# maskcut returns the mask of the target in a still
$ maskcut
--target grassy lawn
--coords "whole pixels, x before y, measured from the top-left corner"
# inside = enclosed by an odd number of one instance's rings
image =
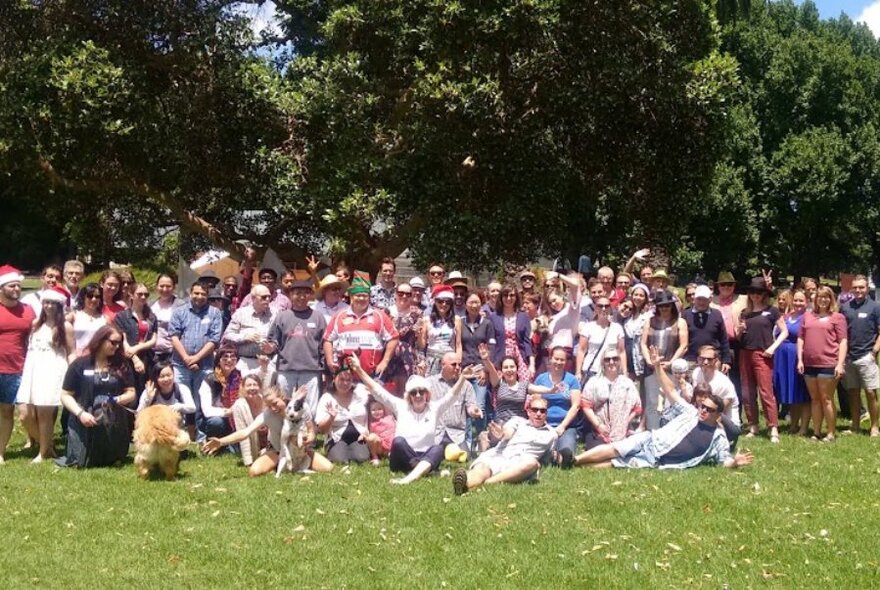
[[[454,498],[448,478],[433,477],[404,488],[391,487],[387,467],[360,466],[326,475],[249,478],[233,456],[184,460],[181,477],[174,482],[136,480],[133,465],[87,471],[59,470],[50,464],[31,465],[17,434],[0,471],[0,497],[7,548],[0,557],[0,570],[7,587],[271,587],[292,583],[301,588],[466,588],[509,587],[552,588],[602,586],[614,588],[729,588],[870,586],[880,573],[880,554],[876,546],[880,507],[876,491],[880,475],[880,442],[863,437],[842,437],[832,446],[784,436],[780,445],[742,440],[757,456],[754,466],[738,471],[704,467],[682,473],[608,470],[545,471],[539,484],[498,487]]]

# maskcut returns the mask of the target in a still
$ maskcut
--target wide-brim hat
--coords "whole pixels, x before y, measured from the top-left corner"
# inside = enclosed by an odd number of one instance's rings
[[[675,299],[673,294],[666,290],[662,290],[654,293],[652,300],[653,306],[668,305],[675,305]]]
[[[452,271],[444,281],[444,284],[453,288],[458,287],[468,287],[468,282],[467,280],[460,271]]]
[[[326,275],[320,282],[316,292],[318,298],[322,299],[326,289],[332,286],[339,286],[343,291],[347,290],[349,286],[348,282],[340,279],[334,274],[331,273]]]
[[[431,390],[430,383],[428,379],[424,377],[417,375],[412,375],[407,381],[405,387],[405,393],[409,393],[415,390],[422,389],[426,390],[430,392]]]
[[[520,272],[518,277],[521,282],[524,278],[529,278],[536,279],[536,277],[535,273],[530,270],[526,269]]]
[[[747,292],[760,292],[768,294],[772,291],[767,287],[766,282],[763,277],[757,276],[753,277],[750,283],[747,288]]]
[[[716,284],[727,283],[731,283],[735,284],[736,280],[734,276],[731,272],[727,271],[720,272],[716,281],[715,280]]]

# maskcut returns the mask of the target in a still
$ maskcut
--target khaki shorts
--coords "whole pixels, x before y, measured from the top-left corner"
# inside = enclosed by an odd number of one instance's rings
[[[876,391],[880,386],[880,370],[878,367],[876,359],[873,353],[868,353],[862,357],[846,364],[846,369],[844,381],[844,385],[847,390],[860,389],[864,389],[868,391]]]

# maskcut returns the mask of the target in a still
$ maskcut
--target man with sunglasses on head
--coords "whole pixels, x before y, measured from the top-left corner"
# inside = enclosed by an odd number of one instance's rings
[[[723,413],[737,426],[741,425],[740,412],[740,404],[732,381],[722,371],[718,370],[719,356],[718,350],[710,345],[704,345],[699,348],[697,359],[697,367],[693,370],[692,377],[693,384],[705,383],[709,385],[713,393],[721,398],[723,403]]]
[[[271,293],[265,286],[258,284],[251,289],[251,304],[241,307],[232,314],[231,319],[223,335],[223,341],[229,343],[235,347],[239,358],[237,367],[243,374],[259,369],[259,356],[263,354],[261,348],[262,343],[267,341],[270,328],[277,314],[270,306]]]
[[[557,439],[556,430],[547,424],[547,401],[539,396],[532,396],[527,399],[527,419],[517,416],[510,419],[502,426],[492,422],[489,427],[493,437],[500,441],[498,445],[480,454],[468,470],[460,469],[455,472],[452,479],[454,494],[460,495],[483,485],[502,483],[517,483],[537,479],[542,461],[551,450]]]
[[[682,469],[704,464],[719,464],[731,469],[748,465],[754,460],[752,454],[738,452],[734,457],[730,453],[730,443],[720,423],[723,403],[720,397],[713,393],[708,393],[697,409],[678,395],[672,381],[661,364],[659,354],[652,348],[651,353],[663,394],[670,406],[666,413],[670,418],[670,422],[658,429],[639,433],[623,440],[598,446],[583,453],[575,458],[575,464],[596,467]]]

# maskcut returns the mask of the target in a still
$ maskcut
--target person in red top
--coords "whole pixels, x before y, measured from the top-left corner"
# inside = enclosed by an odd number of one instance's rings
[[[847,323],[845,317],[837,311],[837,301],[832,290],[827,285],[818,288],[815,298],[814,309],[805,313],[797,343],[798,372],[803,375],[810,398],[815,441],[820,439],[823,417],[827,425],[828,433],[823,440],[827,442],[834,442],[836,434],[836,415],[833,396],[839,380],[845,373],[845,362],[848,345]]]
[[[351,301],[351,308],[340,312],[331,319],[324,334],[323,344],[326,366],[334,374],[338,371],[344,356],[357,353],[362,367],[368,375],[381,375],[392,358],[398,342],[398,334],[389,315],[369,306],[370,286],[369,281],[356,274],[348,291]]]
[[[20,303],[22,274],[11,265],[2,265],[0,269],[0,465],[5,462],[4,455],[13,429],[14,405],[20,384],[31,327],[36,318],[32,307]]]

